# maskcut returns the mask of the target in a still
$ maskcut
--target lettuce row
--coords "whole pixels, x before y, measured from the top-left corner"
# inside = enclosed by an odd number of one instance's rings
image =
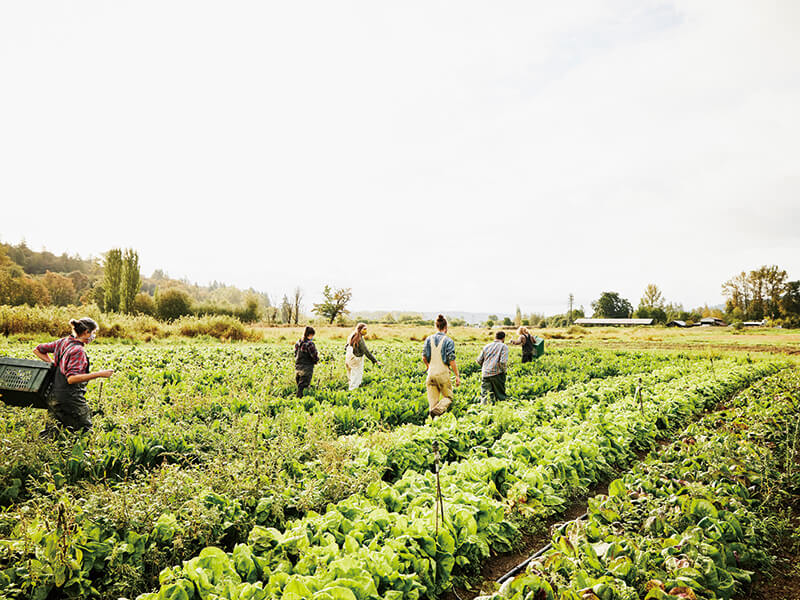
[[[770,448],[791,433],[790,424],[797,421],[800,404],[800,373],[795,369],[766,379],[749,390],[735,408],[722,411],[688,428],[682,437],[659,455],[652,457],[610,485],[608,495],[590,499],[587,522],[573,521],[561,527],[553,536],[551,549],[529,565],[526,573],[505,583],[497,593],[479,598],[483,600],[520,600],[533,597],[544,600],[618,600],[637,598],[672,600],[700,597],[728,599],[742,592],[754,571],[764,567],[769,561],[754,532],[758,525],[758,491],[765,469],[776,469]]]
[[[199,586],[188,563],[162,571],[160,591],[140,596],[140,600],[171,598],[179,590],[190,598],[239,598],[238,586],[247,584],[247,598],[334,598],[330,587],[346,587],[360,600],[369,598],[437,596],[450,587],[454,574],[476,566],[491,553],[509,550],[518,536],[507,494],[524,484],[534,507],[552,515],[553,506],[564,505],[562,497],[599,477],[610,465],[624,466],[633,460],[632,447],[651,445],[660,432],[732,394],[753,381],[777,370],[775,364],[758,364],[717,369],[716,379],[709,380],[707,374],[685,377],[676,392],[665,389],[646,398],[644,415],[630,398],[587,414],[587,421],[564,420],[520,433],[513,446],[530,445],[531,454],[525,456],[470,458],[445,468],[442,475],[448,520],[435,537],[433,529],[434,480],[429,473],[408,472],[392,486],[375,484],[365,493],[328,507],[326,514],[310,514],[282,531],[258,526],[252,530],[248,541],[256,571],[256,582],[242,581],[253,572],[237,570],[234,554],[211,551],[225,577],[216,577],[212,569]],[[542,448],[539,440],[546,426],[552,433],[550,448]],[[345,577],[340,559],[349,558]],[[529,505],[528,496],[520,504]]]

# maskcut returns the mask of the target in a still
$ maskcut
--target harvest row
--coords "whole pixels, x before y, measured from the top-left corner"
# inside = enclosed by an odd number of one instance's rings
[[[751,582],[751,576],[769,565],[768,546],[773,533],[768,527],[772,516],[764,503],[775,485],[787,491],[794,484],[782,470],[797,444],[793,437],[800,411],[800,371],[788,370],[762,381],[738,398],[734,407],[713,414],[690,426],[673,444],[610,485],[608,496],[597,496],[589,502],[588,520],[571,522],[558,529],[552,538],[552,548],[531,562],[526,573],[504,584],[498,593],[482,596],[480,600],[520,600],[533,597],[544,600],[594,600],[727,598],[745,593]]]
[[[717,369],[715,380],[705,374],[686,377],[679,386],[666,386],[645,397],[644,409],[630,397],[613,404],[588,411],[585,420],[563,417],[549,423],[503,435],[483,457],[480,452],[442,470],[442,486],[449,518],[434,536],[434,482],[431,475],[409,471],[393,485],[375,483],[366,492],[332,506],[323,514],[311,514],[289,525],[284,531],[256,526],[250,533],[248,544],[237,545],[231,554],[212,547],[202,551],[199,556],[161,574],[161,590],[141,599],[206,597],[212,593],[224,598],[360,598],[393,598],[436,597],[451,586],[453,576],[480,565],[491,553],[510,549],[519,534],[509,500],[544,514],[551,513],[576,491],[613,470],[632,463],[634,448],[650,447],[663,432],[777,369],[774,365],[764,363]]]

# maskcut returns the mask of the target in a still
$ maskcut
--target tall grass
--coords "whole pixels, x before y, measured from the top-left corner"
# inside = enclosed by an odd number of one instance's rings
[[[103,313],[94,305],[89,306],[53,307],[0,306],[0,334],[5,336],[25,334],[47,334],[57,338],[70,334],[69,319],[89,316],[98,322],[101,336],[106,337],[148,341],[155,338],[165,338],[173,336],[185,336],[189,337],[208,336],[225,340],[240,340],[259,341],[264,337],[253,328],[243,325],[241,321],[235,317],[229,316],[184,317],[172,323],[161,322],[153,317],[145,315],[126,315],[114,313]]]

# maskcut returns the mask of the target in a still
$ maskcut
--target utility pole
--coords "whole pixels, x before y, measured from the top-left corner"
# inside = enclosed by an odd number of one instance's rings
[[[568,322],[571,326],[572,322],[572,317],[574,301],[574,294],[570,292],[568,299],[569,310],[568,315]]]

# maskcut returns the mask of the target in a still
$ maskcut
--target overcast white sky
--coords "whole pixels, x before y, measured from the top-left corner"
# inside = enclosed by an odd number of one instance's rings
[[[317,2],[91,1],[2,2],[0,13],[0,240],[95,256],[116,245],[138,248],[145,273],[157,268],[201,283],[216,280],[267,291],[274,298],[301,284],[312,302],[325,283],[354,288],[353,308],[443,310],[564,312],[569,292],[585,307],[604,290],[619,291],[636,305],[647,282],[657,282],[667,298],[690,306],[721,302],[720,283],[740,270],[775,263],[800,277],[800,2],[601,1],[569,2]]]

